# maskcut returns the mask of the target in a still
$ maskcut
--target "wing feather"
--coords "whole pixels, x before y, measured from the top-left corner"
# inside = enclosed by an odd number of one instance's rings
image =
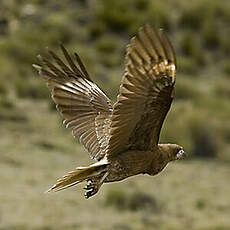
[[[117,101],[113,106],[112,118],[111,119],[110,137],[107,149],[107,154],[109,155],[116,154],[129,148],[139,150],[151,150],[154,146],[158,144],[161,127],[169,109],[172,101],[176,74],[176,61],[174,52],[171,44],[162,30],[158,34],[151,26],[147,25],[143,28],[141,28],[137,36],[131,39],[131,44],[127,46],[126,63],[126,67]]]
[[[104,93],[99,89],[95,83],[93,83],[88,73],[79,56],[75,52],[76,65],[65,48],[61,44],[61,49],[68,64],[65,64],[53,51],[49,51],[49,53],[57,64],[57,67],[45,58],[40,56],[38,57],[47,68],[48,66],[48,71],[43,67],[34,64],[34,66],[46,81],[48,86],[51,90],[52,99],[56,104],[57,109],[65,119],[63,123],[66,127],[71,129],[74,137],[79,138],[80,141],[90,153],[91,157],[96,160],[100,160],[105,154],[105,147],[107,146],[109,133],[109,128],[111,118],[112,108],[112,103]],[[104,118],[99,121],[97,120],[100,118]]]

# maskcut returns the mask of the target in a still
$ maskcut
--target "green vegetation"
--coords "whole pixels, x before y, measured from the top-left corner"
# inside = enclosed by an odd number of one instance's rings
[[[230,230],[230,198],[229,171],[230,153],[230,65],[229,61],[230,45],[229,37],[230,31],[230,0],[193,0],[189,1],[171,0],[160,1],[136,0],[70,0],[62,1],[48,0],[1,0],[0,5],[0,108],[1,135],[0,144],[1,149],[0,172],[0,230],[56,230],[99,229],[130,230],[154,229],[179,230],[185,229],[198,230]],[[47,47],[59,53],[58,43],[62,42],[70,52],[78,52],[95,82],[115,101],[124,67],[125,48],[132,36],[137,33],[138,28],[148,22],[157,28],[164,28],[175,48],[177,56],[178,70],[176,89],[176,98],[163,128],[161,142],[173,142],[181,144],[191,156],[189,160],[172,164],[160,176],[153,178],[140,176],[119,184],[106,185],[97,197],[86,202],[83,197],[81,187],[48,196],[43,195],[43,191],[60,176],[79,165],[89,164],[88,157],[83,148],[71,136],[70,132],[61,126],[61,120],[56,113],[45,85],[31,65],[38,62],[37,54],[47,55]]]
[[[121,190],[111,190],[106,194],[105,205],[108,206],[113,206],[119,210],[122,211],[128,210],[133,211],[143,210],[148,211],[146,210],[159,212],[160,209],[158,207],[155,200],[149,195],[142,192],[138,192],[134,191],[134,192],[130,194],[126,193],[120,189]]]

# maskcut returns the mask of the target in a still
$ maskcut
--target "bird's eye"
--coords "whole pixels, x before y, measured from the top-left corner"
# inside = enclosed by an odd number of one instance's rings
[[[178,154],[182,149],[183,148],[179,148],[179,150],[178,148],[175,154]]]
[[[187,155],[185,151],[181,148],[176,155],[176,159],[178,159],[185,158]]]

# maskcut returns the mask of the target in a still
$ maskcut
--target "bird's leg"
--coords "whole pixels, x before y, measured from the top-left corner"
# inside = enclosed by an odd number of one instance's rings
[[[85,195],[86,199],[87,199],[96,194],[100,188],[108,174],[108,172],[106,172],[103,176],[98,178],[98,177],[93,179],[89,179],[87,180],[87,184],[85,188],[84,188],[86,191]]]

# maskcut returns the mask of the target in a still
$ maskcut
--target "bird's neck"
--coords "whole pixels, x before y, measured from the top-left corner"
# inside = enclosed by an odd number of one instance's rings
[[[171,144],[158,144],[157,148],[158,146],[159,155],[162,155],[163,158],[166,158],[164,159],[169,161],[168,162],[172,160],[173,158],[173,152],[171,146],[170,148]]]
[[[162,171],[169,162],[170,160],[171,162],[171,154],[166,145],[162,144],[160,144],[154,149],[153,159],[151,163],[149,174],[152,175],[158,174],[161,170]]]

